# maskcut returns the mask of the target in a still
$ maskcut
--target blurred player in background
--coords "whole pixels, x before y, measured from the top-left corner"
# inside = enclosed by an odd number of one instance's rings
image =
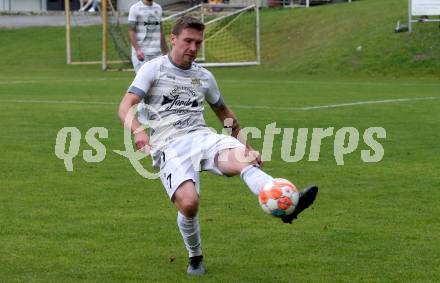
[[[128,19],[129,31],[129,37],[132,48],[132,62],[136,73],[144,63],[161,55],[168,53],[168,49],[165,38],[161,21],[162,19],[162,9],[160,5],[150,0],[141,0],[130,7]]]

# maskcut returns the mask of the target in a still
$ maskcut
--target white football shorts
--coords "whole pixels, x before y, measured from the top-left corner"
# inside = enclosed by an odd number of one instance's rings
[[[155,55],[148,55],[144,54],[145,59],[143,60],[145,61],[139,61],[137,57],[135,52],[132,52],[131,58],[134,69],[136,73],[137,73],[144,63],[149,61],[159,56],[161,56],[161,53],[159,53]]]
[[[209,131],[195,131],[177,139],[170,144],[161,154],[160,159],[160,178],[165,189],[170,199],[171,199],[177,189],[184,181],[191,180],[194,182],[198,194],[200,194],[200,180],[199,175],[201,171],[208,171],[218,175],[224,175],[217,167],[215,163],[215,159],[218,153],[223,150],[245,146],[237,140],[230,136],[219,134]]]

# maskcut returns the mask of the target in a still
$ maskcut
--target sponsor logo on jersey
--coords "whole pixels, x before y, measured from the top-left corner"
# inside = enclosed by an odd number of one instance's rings
[[[144,21],[144,26],[148,27],[146,28],[151,28],[151,26],[155,26],[160,25],[160,22],[158,21],[153,21],[155,20],[151,21],[150,20],[148,21]]]
[[[200,86],[201,84],[201,80],[198,78],[194,78],[196,77],[192,78],[191,79],[191,84],[194,85]]]
[[[188,117],[188,118],[181,120],[179,120],[173,123],[173,126],[179,129],[183,129],[196,125],[199,121],[198,117]]]
[[[196,97],[197,95],[197,94],[193,88],[184,86],[177,86],[171,90],[170,95],[184,95]]]
[[[179,86],[173,89],[168,96],[163,97],[162,105],[168,105],[164,110],[171,111],[185,111],[189,108],[198,107],[197,94],[192,88]]]
[[[146,29],[145,37],[144,37],[143,41],[147,41],[151,40],[153,34],[158,28],[160,24],[160,23],[159,19],[155,16],[153,15],[149,15],[145,21],[144,20],[143,24]]]

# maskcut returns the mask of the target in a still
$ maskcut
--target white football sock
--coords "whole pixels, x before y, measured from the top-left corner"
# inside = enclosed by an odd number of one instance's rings
[[[193,218],[189,218],[178,212],[177,223],[178,221],[178,226],[185,244],[186,248],[188,251],[190,257],[202,255],[201,245],[200,232],[200,228],[198,218],[197,216]]]
[[[253,193],[258,196],[260,192],[260,189],[262,189],[266,183],[273,180],[273,177],[272,177],[264,172],[257,166],[253,165],[248,165],[250,166],[245,167],[240,174],[240,176],[244,181]]]

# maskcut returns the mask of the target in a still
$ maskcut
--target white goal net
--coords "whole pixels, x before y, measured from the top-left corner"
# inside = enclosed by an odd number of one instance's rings
[[[188,14],[201,19],[205,24],[204,41],[197,60],[203,66],[237,66],[256,65],[260,63],[259,22],[258,6],[255,0],[248,0],[245,4],[200,4],[185,10],[171,12],[164,9],[164,16],[162,22],[167,40],[175,21],[180,17]],[[102,64],[102,69],[131,69],[130,59],[131,49],[128,38],[127,15],[119,13],[114,9],[111,1],[102,0],[102,4],[96,12],[92,13],[66,11],[66,32],[67,64]],[[107,13],[102,13],[103,9],[107,9]]]
[[[184,11],[168,16],[163,19],[163,23],[165,34],[169,34],[174,23],[180,16],[188,14],[200,18],[205,24],[204,40],[197,60],[201,65],[208,66],[236,66],[255,65],[260,63],[259,21],[258,7],[255,3],[246,5],[216,4],[201,4]]]

